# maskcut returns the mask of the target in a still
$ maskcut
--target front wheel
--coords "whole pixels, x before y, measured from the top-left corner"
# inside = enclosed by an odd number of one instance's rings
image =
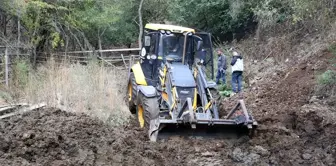
[[[130,73],[130,75],[128,85],[127,93],[128,99],[128,103],[129,109],[132,114],[135,114],[136,112],[136,107],[135,102],[137,90],[137,84],[135,78],[134,73]]]
[[[136,112],[137,117],[140,128],[143,128],[148,131],[148,135],[150,140],[155,142],[157,138],[159,126],[159,105],[158,98],[156,97],[147,97],[140,93],[138,98],[139,100],[137,107]]]

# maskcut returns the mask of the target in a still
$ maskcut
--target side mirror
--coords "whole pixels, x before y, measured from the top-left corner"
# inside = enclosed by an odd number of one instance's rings
[[[145,47],[149,47],[151,44],[151,37],[149,36],[145,36],[144,39],[144,45]]]
[[[202,42],[201,40],[197,42],[197,49],[198,51],[202,49],[203,45],[203,40]]]

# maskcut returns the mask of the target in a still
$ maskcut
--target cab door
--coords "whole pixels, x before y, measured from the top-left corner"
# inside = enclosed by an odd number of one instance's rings
[[[158,55],[159,37],[159,33],[157,32],[149,32],[144,35],[143,40],[143,46],[140,57],[141,59],[141,66],[143,70],[144,75],[148,85],[152,85],[155,86],[158,82],[159,81],[158,74],[158,68],[160,63],[158,63]]]
[[[206,73],[211,73],[207,76],[210,76],[212,80],[213,78],[214,80],[214,62],[213,57],[214,59],[213,53],[213,49],[212,44],[211,35],[210,33],[202,32],[196,32],[195,34],[200,37],[202,38],[203,42],[203,48],[204,48],[206,52],[204,66],[205,64],[206,69]]]

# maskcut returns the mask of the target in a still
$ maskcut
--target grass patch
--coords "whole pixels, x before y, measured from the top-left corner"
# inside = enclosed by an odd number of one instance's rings
[[[336,67],[336,44],[334,41],[334,43],[330,45],[328,49],[330,53],[334,56],[332,59],[332,64],[333,62],[332,66],[335,67]]]
[[[13,86],[11,89],[16,91],[19,98],[23,98],[30,103],[37,103],[46,102],[49,106],[65,108],[66,109],[75,112],[82,112],[97,117],[111,125],[116,126],[121,125],[128,121],[130,114],[127,107],[124,103],[124,86],[126,81],[125,77],[126,73],[104,67],[93,61],[87,65],[75,64],[60,64],[50,61],[44,65],[40,66],[35,70],[32,70],[28,64],[22,61],[17,61],[14,72],[16,76],[13,79]]]

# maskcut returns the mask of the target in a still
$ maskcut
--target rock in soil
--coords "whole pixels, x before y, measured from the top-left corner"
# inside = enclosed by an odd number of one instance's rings
[[[302,158],[306,160],[310,160],[312,157],[312,155],[307,153],[304,153],[302,156]]]
[[[245,157],[245,155],[240,148],[235,148],[232,153],[231,156],[232,159],[237,162],[243,162]]]
[[[262,156],[268,156],[270,154],[269,151],[261,146],[258,145],[254,147],[253,150],[256,154],[258,154]]]
[[[214,156],[214,154],[207,151],[203,153],[200,154],[204,157],[210,157]]]

